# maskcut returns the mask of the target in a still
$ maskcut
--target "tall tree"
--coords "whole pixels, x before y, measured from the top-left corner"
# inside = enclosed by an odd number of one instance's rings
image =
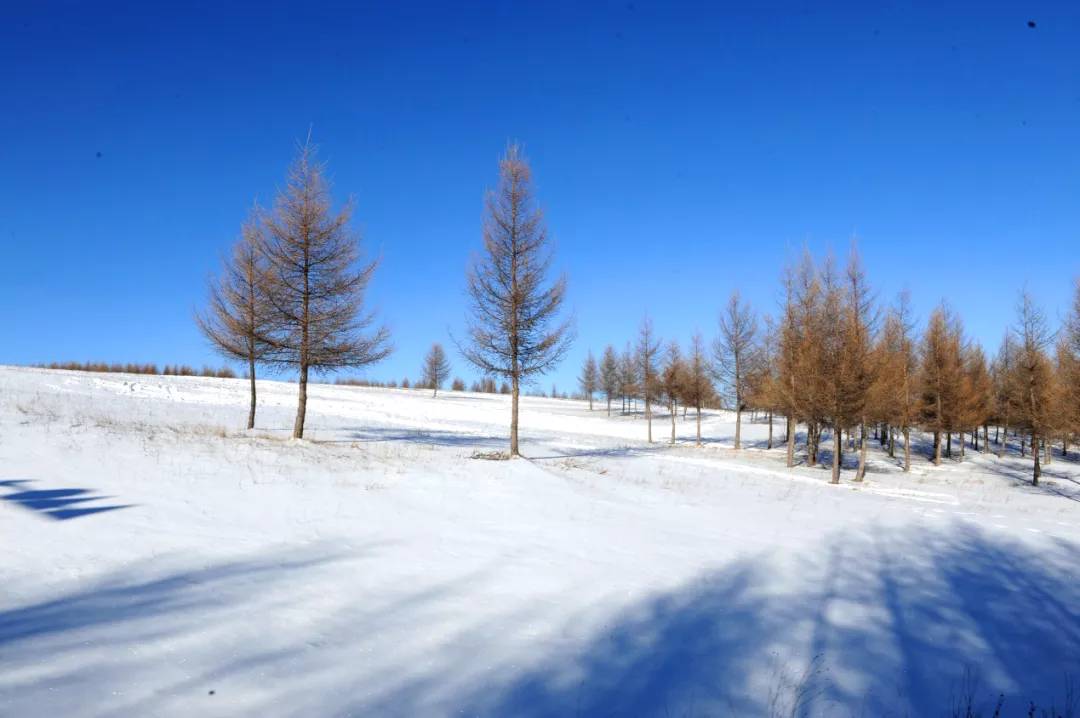
[[[578,379],[580,388],[583,394],[587,397],[589,404],[589,410],[592,411],[593,407],[593,395],[597,391],[599,383],[599,371],[594,357],[590,349],[587,356]]]
[[[639,382],[639,367],[629,342],[628,341],[619,361],[620,391],[622,396],[623,414],[631,410],[631,403],[637,397]]]
[[[684,403],[693,406],[696,411],[696,445],[700,447],[702,443],[701,436],[701,414],[704,404],[712,399],[713,391],[708,360],[705,354],[704,341],[700,333],[695,333],[692,338],[683,383]]]
[[[717,378],[722,390],[736,413],[736,423],[734,445],[735,450],[741,449],[741,419],[750,390],[750,382],[755,362],[757,323],[755,314],[736,291],[732,293],[726,306],[719,317],[719,335],[714,345]]]
[[[250,400],[247,429],[254,428],[257,401],[256,380],[256,365],[268,355],[271,349],[266,340],[270,328],[269,309],[264,291],[266,264],[261,252],[263,230],[258,208],[254,208],[242,227],[240,238],[234,246],[231,258],[223,262],[222,273],[210,281],[208,289],[208,308],[203,312],[195,314],[197,325],[217,352],[228,358],[246,362],[248,369]]]
[[[651,319],[646,315],[640,326],[636,353],[640,383],[640,390],[644,401],[645,415],[648,427],[648,441],[652,443],[652,404],[658,392],[658,378],[657,361],[660,345],[660,341],[655,333]]]
[[[918,396],[916,379],[918,367],[909,295],[903,291],[895,304],[886,314],[881,333],[874,350],[875,376],[869,393],[868,402],[876,419],[883,423],[884,439],[888,444],[889,455],[894,456],[894,439],[897,429],[901,433],[904,445],[904,472],[910,471],[910,429],[917,421]]]
[[[467,274],[467,294],[470,301],[467,342],[462,348],[463,355],[484,373],[503,377],[511,382],[510,455],[520,456],[518,435],[520,386],[549,371],[562,360],[572,341],[571,321],[559,317],[566,294],[565,276],[549,281],[552,252],[542,213],[533,196],[531,170],[518,145],[509,145],[499,164],[499,183],[495,190],[488,193],[483,231],[484,251]]]
[[[685,369],[680,349],[677,342],[671,341],[666,349],[663,368],[660,378],[661,391],[668,405],[671,422],[671,431],[670,444],[676,444],[676,426],[677,404],[682,399]]]
[[[334,212],[324,164],[316,160],[316,149],[309,141],[302,146],[289,171],[285,187],[279,192],[272,213],[266,218],[263,251],[268,265],[266,291],[273,326],[269,336],[273,362],[297,369],[299,396],[293,438],[303,438],[309,373],[366,367],[383,359],[391,353],[389,332],[384,326],[371,330],[375,318],[364,310],[364,293],[378,262],[360,263],[359,237],[349,227],[354,205],[350,202]]]
[[[450,374],[450,365],[445,351],[440,343],[434,342],[425,356],[422,372],[424,384],[433,390],[433,397],[437,396],[437,392]]]
[[[1021,293],[1017,309],[1017,324],[1014,329],[1017,345],[1018,401],[1021,421],[1029,434],[1033,465],[1033,485],[1038,485],[1041,474],[1040,441],[1045,440],[1052,428],[1052,370],[1046,351],[1053,338],[1043,313],[1034,303],[1029,293],[1025,291]]]
[[[920,417],[923,428],[934,435],[933,462],[940,465],[942,454],[942,434],[951,432],[958,402],[962,370],[960,351],[960,342],[957,336],[956,323],[943,305],[932,311],[923,337],[919,383],[920,387]]]
[[[1004,457],[1008,447],[1008,437],[1011,421],[1016,415],[1015,407],[1016,401],[1016,354],[1011,329],[1006,332],[991,368],[993,387],[993,414],[1004,434],[998,443],[998,458]]]
[[[872,336],[876,322],[873,305],[873,301],[857,249],[853,244],[846,269],[846,289],[843,313],[842,360],[844,365],[841,372],[844,412],[850,425],[859,428],[859,451],[856,481],[864,480],[867,452],[867,428],[869,391],[875,380],[876,366],[872,356]]]
[[[609,345],[605,348],[600,365],[600,386],[605,396],[607,404],[607,415],[610,416],[612,399],[618,394],[620,385],[619,376],[618,358],[613,346]]]
[[[985,354],[979,344],[971,343],[964,349],[962,357],[964,378],[962,385],[965,393],[962,398],[961,445],[963,455],[963,431],[970,431],[973,438],[973,449],[980,450],[979,429],[984,431],[984,439],[988,439],[988,422],[992,409],[993,386]],[[989,451],[985,440],[982,444],[982,451]]]

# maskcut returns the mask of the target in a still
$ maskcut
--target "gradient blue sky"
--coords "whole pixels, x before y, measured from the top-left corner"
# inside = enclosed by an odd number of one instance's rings
[[[483,193],[495,180],[497,157],[510,138],[524,142],[569,285],[580,337],[573,353],[551,380],[569,389],[586,349],[625,343],[647,311],[663,336],[685,340],[695,328],[714,336],[718,309],[736,287],[762,311],[775,311],[781,266],[803,246],[843,254],[857,234],[870,277],[884,300],[908,286],[921,316],[944,297],[962,315],[972,336],[994,349],[1012,315],[1016,293],[1025,283],[1054,319],[1064,312],[1080,257],[1080,2],[936,3],[910,10],[907,3],[678,4],[635,1],[614,3],[322,4],[218,3],[6,3],[0,12],[0,276],[6,319],[0,363],[82,360],[218,363],[190,319],[253,198],[269,201],[309,125],[341,196],[355,195],[366,248],[384,259],[369,296],[395,334],[396,355],[368,373],[374,378],[415,377],[425,348],[463,324],[463,269],[478,245]],[[455,355],[455,372],[472,377]]]

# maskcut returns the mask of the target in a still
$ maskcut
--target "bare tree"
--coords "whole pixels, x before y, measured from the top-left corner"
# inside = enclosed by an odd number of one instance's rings
[[[257,401],[256,382],[256,365],[271,351],[265,339],[269,331],[268,308],[264,291],[265,261],[261,255],[262,229],[258,208],[254,208],[242,227],[241,237],[234,247],[231,258],[223,262],[221,275],[209,283],[208,306],[204,313],[196,313],[196,322],[216,351],[227,358],[247,362],[250,387],[250,404],[247,425],[248,430],[254,428]]]
[[[446,354],[441,344],[436,341],[431,347],[425,356],[423,368],[423,383],[433,390],[433,397],[437,396],[437,392],[450,374],[450,365]]]
[[[1029,293],[1025,291],[1021,293],[1017,309],[1018,321],[1014,331],[1018,344],[1016,368],[1018,375],[1018,400],[1021,421],[1029,433],[1033,460],[1033,485],[1038,485],[1041,474],[1040,441],[1045,440],[1052,426],[1052,370],[1046,351],[1053,339],[1044,315],[1034,303]]]
[[[619,374],[618,359],[613,346],[608,345],[604,351],[600,365],[600,386],[605,396],[607,404],[607,415],[610,416],[612,399],[618,394],[620,385]]]
[[[660,378],[660,387],[668,405],[671,423],[671,431],[670,444],[676,444],[676,426],[677,404],[682,399],[685,372],[685,368],[680,349],[677,342],[671,341],[666,349],[663,369]]]
[[[741,449],[741,418],[751,387],[750,383],[755,357],[755,341],[757,330],[757,319],[751,308],[741,300],[738,291],[732,293],[725,309],[720,316],[719,323],[720,333],[714,345],[717,378],[722,390],[736,412],[736,423],[734,445],[735,450]]]
[[[579,377],[579,385],[583,394],[587,397],[589,404],[589,410],[592,411],[593,407],[593,395],[597,391],[599,382],[599,371],[594,357],[590,349],[583,366],[581,375]]]
[[[533,195],[530,169],[518,146],[510,144],[499,164],[500,176],[498,187],[487,195],[487,214],[483,226],[484,252],[474,263],[467,276],[467,294],[470,302],[466,344],[460,348],[466,359],[486,374],[504,377],[511,382],[510,455],[519,456],[518,425],[521,384],[547,372],[562,360],[572,341],[571,322],[557,319],[566,294],[565,276],[549,283],[548,278],[552,255],[542,211],[537,207]]]
[[[701,447],[701,412],[704,404],[713,398],[713,387],[710,377],[710,373],[703,340],[700,333],[695,333],[692,338],[687,362],[683,388],[684,395],[683,402],[693,406],[696,411],[696,445]]]
[[[298,370],[299,398],[293,438],[303,438],[309,373],[366,367],[383,359],[391,353],[389,332],[384,326],[371,329],[375,318],[364,310],[364,293],[378,262],[360,263],[359,237],[349,228],[353,207],[351,200],[335,213],[324,164],[316,160],[316,149],[309,141],[302,146],[289,171],[285,188],[279,192],[273,211],[266,219],[262,248],[268,264],[266,290],[272,325],[268,340],[273,350],[268,357],[277,364]]]
[[[655,334],[651,319],[646,315],[641,324],[640,328],[636,354],[639,372],[640,388],[643,397],[648,428],[648,441],[652,443],[652,403],[658,392],[657,358],[660,346],[660,342]]]
[[[622,396],[622,412],[626,414],[632,410],[631,402],[635,402],[640,382],[638,364],[628,341],[619,361],[620,392]]]

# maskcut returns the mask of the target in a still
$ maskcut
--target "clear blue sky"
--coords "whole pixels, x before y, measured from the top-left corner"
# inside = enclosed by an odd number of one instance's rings
[[[384,257],[369,298],[395,333],[396,354],[368,374],[375,378],[415,377],[425,348],[462,326],[463,269],[478,247],[483,192],[495,182],[496,160],[509,138],[524,142],[569,285],[580,336],[574,351],[552,380],[569,389],[586,349],[626,342],[647,310],[662,335],[685,340],[696,327],[714,336],[717,310],[736,287],[762,311],[775,310],[781,266],[803,246],[842,253],[857,234],[871,279],[884,299],[909,286],[921,316],[944,297],[961,313],[971,334],[993,350],[1012,315],[1016,292],[1026,283],[1054,319],[1064,311],[1080,258],[1080,2],[926,3],[920,10],[882,3],[785,4],[658,3],[637,1],[613,3],[384,4],[360,9],[318,3],[232,5],[165,3],[6,3],[0,13],[0,276],[6,320],[0,363],[82,360],[218,363],[190,319],[253,198],[271,199],[300,139],[311,126],[341,197],[354,194],[367,249]],[[455,355],[455,370],[472,378]]]

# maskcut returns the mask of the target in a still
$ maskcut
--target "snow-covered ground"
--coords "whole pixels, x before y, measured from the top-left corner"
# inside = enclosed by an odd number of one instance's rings
[[[248,386],[241,380],[89,374],[0,367],[0,716],[264,715],[708,716],[782,715],[801,697],[813,716],[939,716],[972,689],[988,715],[999,692],[1006,694],[1004,715],[1026,715],[1027,700],[1062,705],[1069,675],[1080,678],[1080,464],[1056,458],[1039,489],[1028,486],[1028,461],[974,454],[935,469],[919,456],[911,475],[875,449],[866,483],[829,486],[827,469],[783,466],[783,449],[764,450],[765,424],[743,427],[751,448],[732,451],[733,417],[711,413],[704,422],[705,448],[693,447],[693,415],[677,423],[679,445],[670,448],[668,417],[654,420],[655,445],[646,444],[643,418],[612,416],[578,402],[526,398],[523,403],[523,461],[486,461],[472,455],[504,448],[509,401],[502,396],[317,386],[310,391],[308,440],[289,441],[296,387],[260,381],[259,430],[243,432]]]

